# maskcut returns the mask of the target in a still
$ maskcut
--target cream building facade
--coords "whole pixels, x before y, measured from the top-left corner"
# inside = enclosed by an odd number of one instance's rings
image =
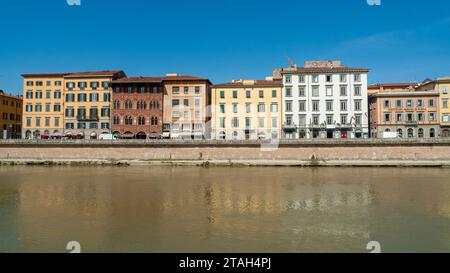
[[[212,86],[212,101],[211,105],[212,117],[211,123],[212,131],[212,139],[233,140],[279,139],[281,135],[282,97],[282,81],[268,77],[264,80],[238,80],[227,83]]]

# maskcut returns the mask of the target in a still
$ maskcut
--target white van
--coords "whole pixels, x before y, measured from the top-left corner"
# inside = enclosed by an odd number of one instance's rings
[[[104,134],[100,134],[99,139],[102,140],[116,140],[117,138],[117,136],[112,134],[106,133],[102,133]]]

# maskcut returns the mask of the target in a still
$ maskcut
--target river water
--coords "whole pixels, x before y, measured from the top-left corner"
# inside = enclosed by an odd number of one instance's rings
[[[68,241],[79,241],[82,252],[368,252],[365,247],[369,241],[379,241],[383,252],[450,252],[450,169],[427,168],[251,168],[212,167],[208,168],[188,167],[40,167],[2,166],[0,170],[0,252],[67,252],[66,245]]]

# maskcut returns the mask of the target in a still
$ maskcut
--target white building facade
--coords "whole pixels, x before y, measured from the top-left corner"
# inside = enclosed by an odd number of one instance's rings
[[[319,138],[369,138],[368,101],[368,69],[345,67],[338,61],[317,61],[315,62],[306,62],[304,67],[295,66],[281,70],[283,85],[283,112],[282,116],[283,136],[286,139]]]

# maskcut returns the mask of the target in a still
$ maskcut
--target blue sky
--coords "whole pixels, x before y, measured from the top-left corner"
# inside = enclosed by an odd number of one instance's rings
[[[285,0],[281,1],[257,0],[175,0],[167,1],[137,0],[81,0],[81,6],[68,6],[65,0],[0,0],[0,88],[13,93],[22,92],[21,73],[33,73],[122,69],[130,76],[156,76],[168,73],[188,74],[209,77],[215,84],[241,78],[262,78],[270,74],[273,68],[288,66],[287,55],[301,66],[305,60],[338,59],[348,66],[371,68],[369,83],[421,81],[426,78],[450,75],[450,1],[438,0],[381,0],[381,6],[369,6],[365,0]]]

